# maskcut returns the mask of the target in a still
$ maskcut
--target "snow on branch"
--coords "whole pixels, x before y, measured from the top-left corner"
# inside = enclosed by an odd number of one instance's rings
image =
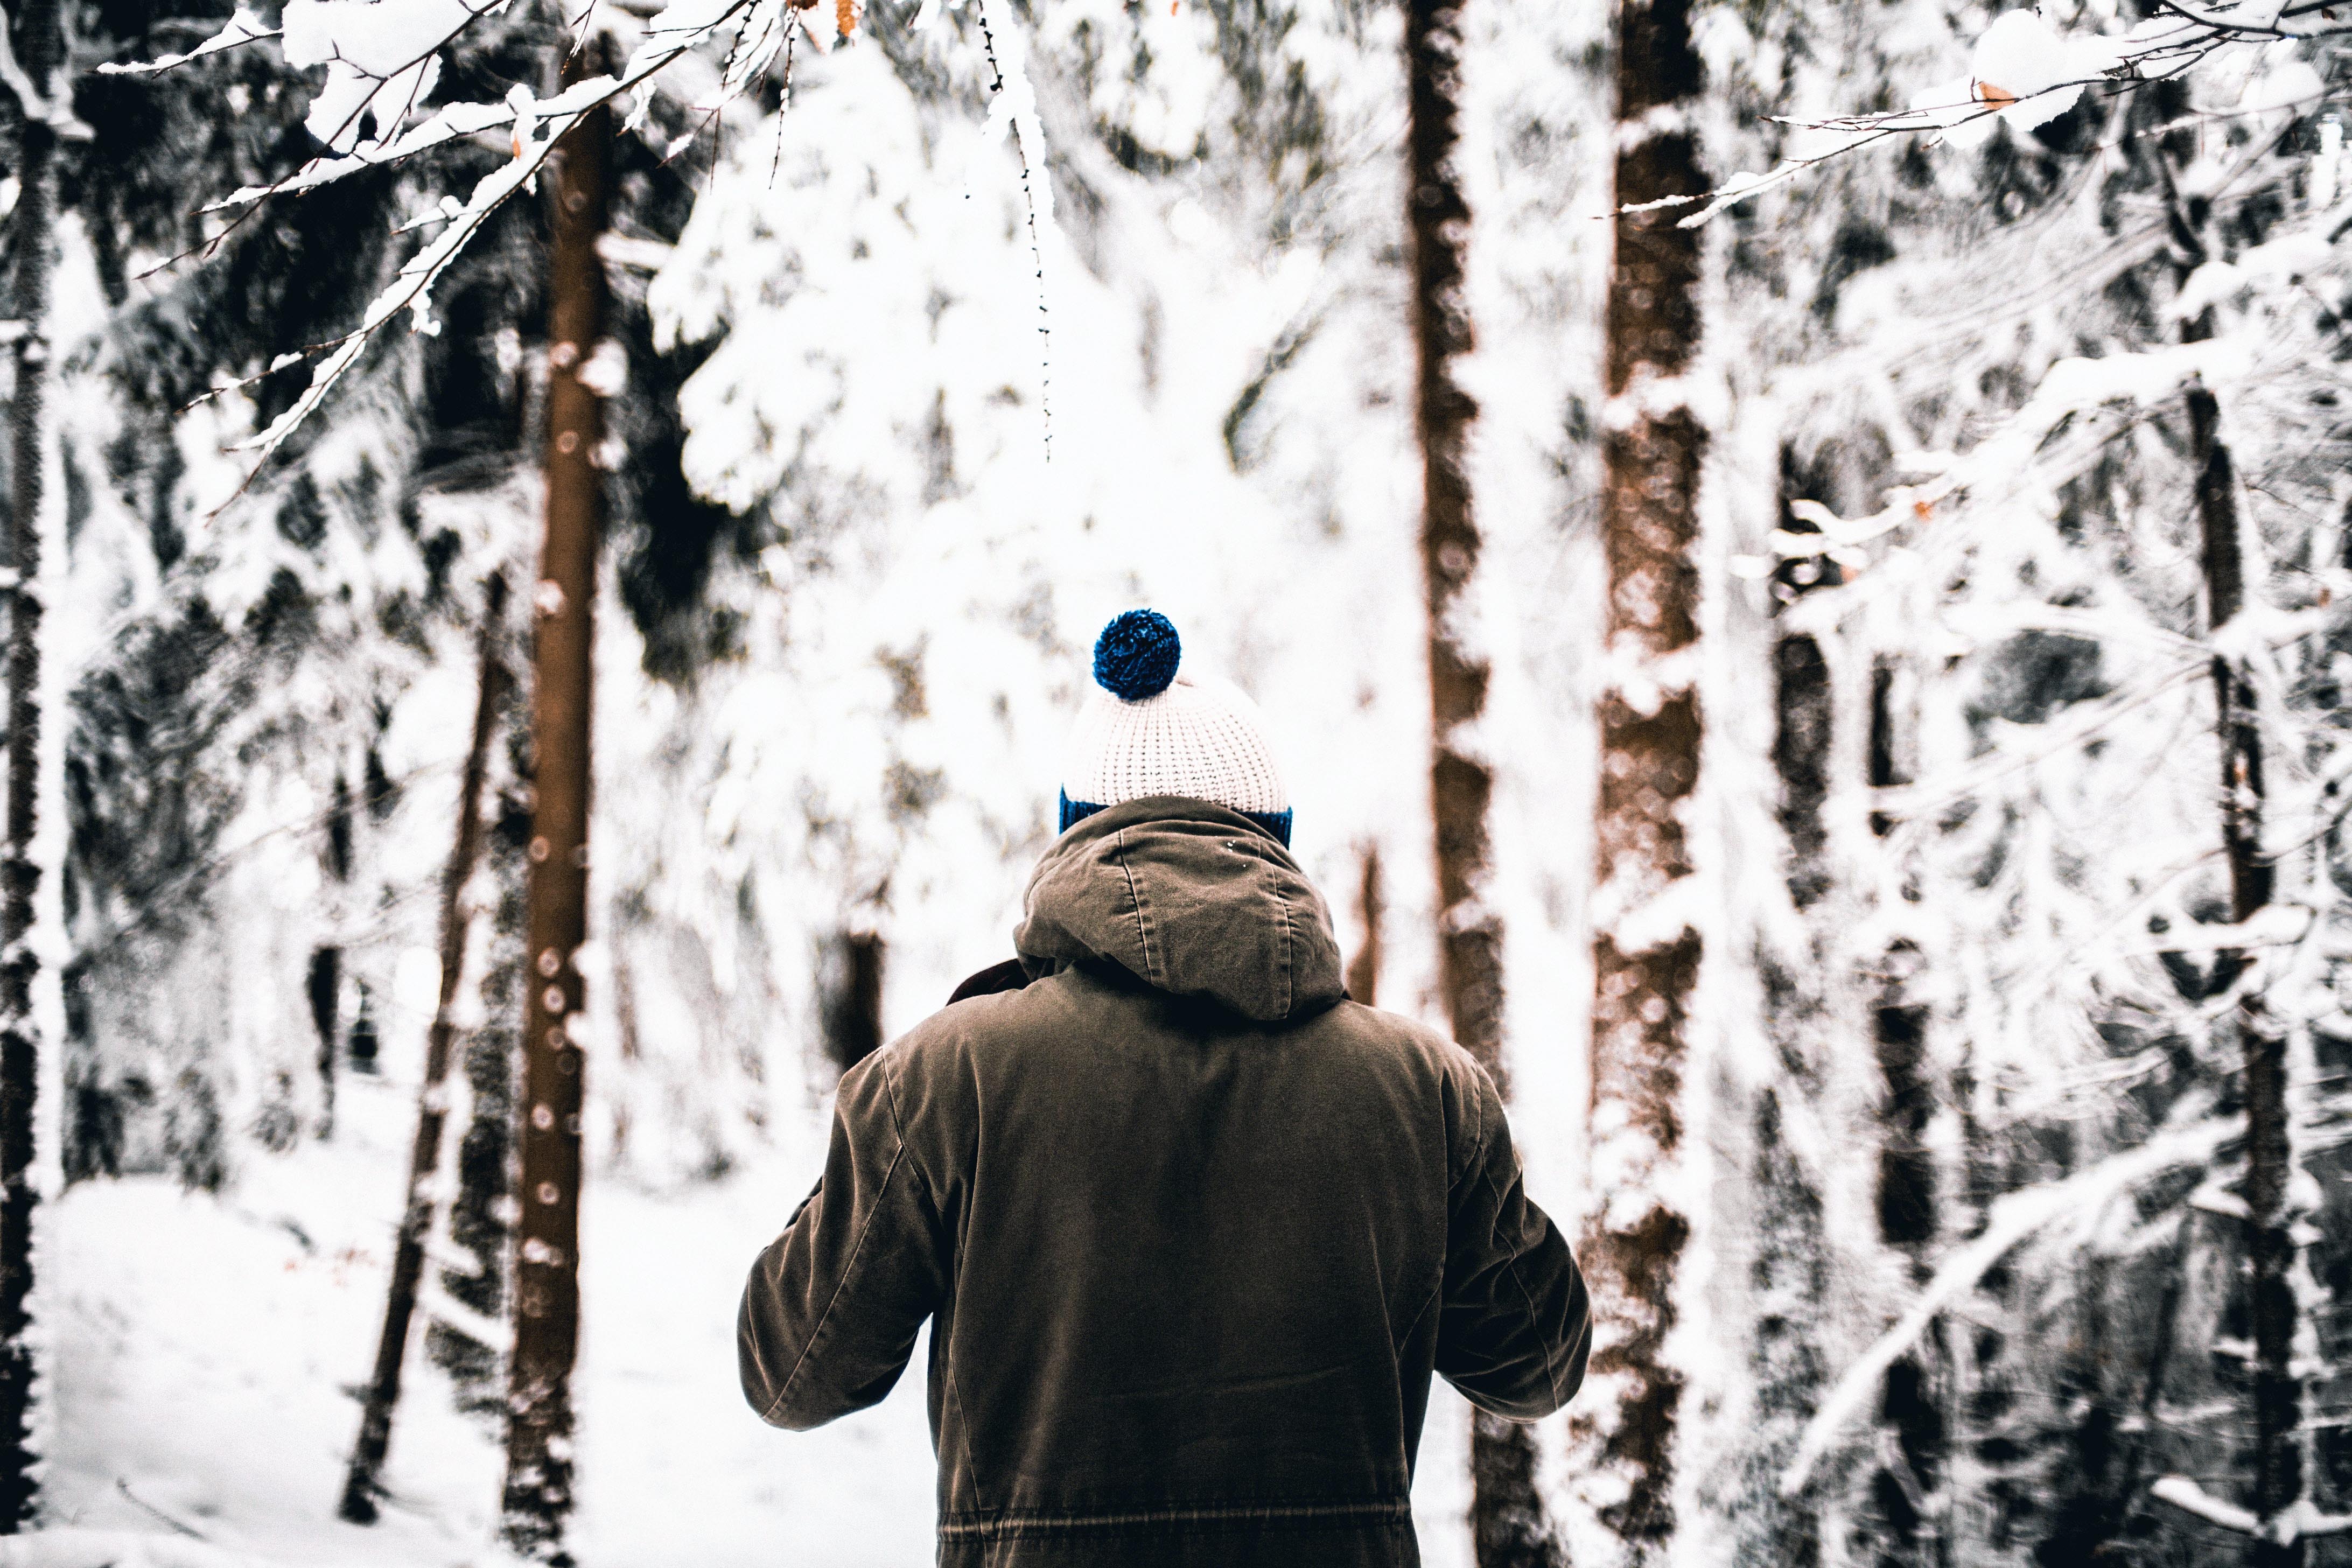
[[[796,26],[823,47],[805,19],[819,0],[671,0],[645,23],[644,39],[618,74],[592,77],[543,101],[520,83],[499,102],[456,100],[411,125],[440,79],[442,56],[469,29],[510,7],[512,0],[286,0],[282,28],[273,31],[242,7],[217,34],[186,53],[100,68],[118,74],[153,74],[265,38],[278,38],[289,66],[324,66],[327,74],[310,108],[304,125],[327,150],[274,183],[242,188],[202,208],[204,212],[250,211],[270,199],[298,194],[458,141],[506,128],[513,158],[481,179],[464,199],[446,194],[399,231],[446,225],[370,303],[354,330],[304,352],[318,358],[306,388],[278,419],[235,447],[265,461],[318,407],[380,329],[405,310],[417,331],[434,331],[430,297],[434,285],[503,202],[531,184],[563,137],[586,116],[627,94],[636,100],[625,123],[637,125],[649,107],[654,79],[686,55],[728,34],[715,101],[696,106],[715,114],[768,68]],[[996,83],[998,103],[991,116],[1009,123],[1026,168],[1043,159],[1034,106],[1013,40]],[[833,21],[845,38],[857,29],[863,6],[855,0],[836,0]],[[590,14],[584,6],[571,21],[584,31]]]
[[[2035,1233],[2071,1217],[2080,1226],[2093,1221],[2108,1203],[2142,1184],[2176,1169],[2208,1161],[2231,1139],[2243,1134],[2242,1123],[2231,1120],[2210,1120],[2170,1131],[2065,1179],[2002,1195],[1990,1205],[1982,1234],[1945,1258],[1908,1311],[1836,1381],[1808,1424],[1780,1486],[1784,1497],[1799,1493],[1838,1434],[1874,1404],[1887,1369],[1915,1344],[1935,1319],[1976,1286],[1987,1271]]]
[[[2210,1495],[2189,1478],[2176,1475],[2163,1477],[2149,1486],[2150,1496],[2226,1531],[2251,1537],[2263,1533],[2260,1521],[2252,1511]]]
[[[1051,328],[1039,221],[1041,205],[1047,220],[1053,216],[1053,189],[1034,90],[1026,75],[1026,45],[1017,28],[1007,32],[1001,44],[988,19],[984,0],[973,0],[986,58],[992,73],[991,101],[986,128],[992,138],[1009,132],[1017,159],[1034,265],[1038,284],[1041,367],[1041,416],[1044,422],[1045,459],[1051,460]],[[936,0],[928,0],[915,25],[919,28],[936,15]]]
[[[149,62],[102,62],[95,68],[100,74],[144,75],[166,71],[194,60],[254,42],[281,37],[279,29],[267,26],[255,12],[239,7],[221,31],[186,53],[162,56]]]
[[[1906,463],[1916,470],[1939,469],[1927,484],[1889,489],[1886,507],[1866,518],[1845,520],[1814,500],[1794,501],[1790,510],[1814,526],[1815,531],[1772,531],[1769,542],[1779,560],[1835,554],[1932,516],[1937,506],[1980,483],[2025,472],[2036,452],[2065,418],[2111,402],[2152,403],[2169,396],[2189,378],[2229,380],[2244,372],[2249,353],[2245,344],[2213,340],[2094,358],[2072,357],[2053,363],[2026,404],[1965,455],[1911,454]],[[1774,563],[1755,557],[1739,557],[1732,563],[1734,574],[1752,577],[1769,575]]]
[[[510,126],[514,158],[482,178],[463,201],[446,195],[431,217],[447,226],[407,261],[352,331],[310,351],[322,353],[303,393],[268,427],[236,447],[265,459],[318,407],[380,329],[405,310],[418,330],[430,331],[432,287],[503,202],[531,184],[564,135],[586,115],[633,91],[733,22],[740,22],[730,68],[741,58],[740,38],[754,31],[782,31],[799,13],[793,0],[675,0],[647,24],[646,39],[618,75],[593,77],[542,102],[519,83],[501,103],[458,102],[446,106],[421,125],[402,130],[438,79],[440,54],[469,27],[506,8],[510,0],[406,0],[397,6],[360,0],[288,0],[282,41],[289,64],[327,66],[328,80],[313,102],[305,125],[337,155],[315,158],[277,183],[239,191],[205,210],[230,209],[310,189],[497,127]],[[251,16],[240,12],[219,35],[189,54],[143,67],[160,70],[257,37]],[[362,134],[372,117],[374,134]]]
[[[2149,1488],[2149,1495],[2227,1531],[2287,1546],[2298,1541],[2352,1531],[2352,1516],[2325,1514],[2305,1499],[2301,1499],[2282,1513],[2265,1522],[2252,1510],[2211,1496],[2189,1477],[2171,1475],[2158,1479]]]
[[[1921,91],[1902,110],[1816,119],[1773,118],[1795,132],[1790,150],[1769,172],[1739,171],[1713,191],[1619,209],[1622,212],[1705,203],[1678,226],[1697,227],[1727,208],[1874,142],[1895,136],[1925,134],[1935,143],[1970,148],[1988,141],[2001,121],[2022,132],[2045,124],[2074,108],[2087,89],[2119,91],[2185,75],[2232,43],[2328,37],[2352,32],[2352,26],[2336,26],[2322,0],[2302,0],[2283,7],[2273,0],[2243,0],[2211,7],[2179,0],[2158,0],[2159,12],[2120,34],[2063,34],[2034,9],[2011,9],[1997,16],[1973,46],[1969,73]],[[2306,66],[2286,71],[2287,89],[2249,107],[2275,108],[2320,94],[2319,78]],[[2287,22],[2309,15],[2324,19],[2316,28],[2288,27]]]

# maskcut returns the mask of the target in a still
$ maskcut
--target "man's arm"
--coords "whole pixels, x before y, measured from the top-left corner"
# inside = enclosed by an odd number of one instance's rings
[[[1591,1342],[1591,1319],[1585,1286],[1570,1249],[1547,1215],[1528,1199],[1499,1098],[1484,1071],[1477,1073],[1474,1101],[1477,1122],[1473,1152],[1449,1194],[1448,1253],[1443,1287],[1436,1368],[1472,1402],[1491,1413],[1513,1420],[1535,1420],[1561,1408],[1581,1382]]]
[[[879,1402],[896,1383],[909,1359],[918,1331],[944,1294],[944,1237],[902,1134],[887,1075],[887,1053],[878,1053],[845,1074],[840,1084],[824,1175],[784,1231],[758,1258],[745,1288],[739,1318],[739,1364],[746,1398],[769,1424],[802,1431]]]

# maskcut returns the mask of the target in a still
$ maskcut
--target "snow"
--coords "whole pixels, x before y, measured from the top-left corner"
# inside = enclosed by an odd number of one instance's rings
[[[1983,1233],[1948,1253],[1904,1316],[1859,1360],[1844,1369],[1807,1425],[1804,1437],[1780,1482],[1784,1496],[1801,1491],[1839,1431],[1881,1394],[1885,1371],[1925,1333],[1930,1323],[1993,1267],[2039,1230],[2069,1219],[2079,1233],[2096,1224],[2107,1205],[2158,1173],[2208,1159],[2241,1129],[2237,1124],[2217,1119],[2156,1134],[2144,1144],[2062,1181],[2000,1195],[1990,1203]]]
[[[2242,112],[2257,113],[2280,110],[2306,110],[2319,104],[2326,95],[2326,84],[2313,64],[2290,53],[2273,53],[2267,58],[2266,68],[2251,76],[2238,103]]]
[[[1976,99],[1990,103],[2008,103],[2000,115],[2021,132],[2034,129],[2071,109],[2081,94],[2076,65],[2063,38],[2036,9],[2015,9],[1999,15],[1979,38],[1971,54],[1971,69]]]
[[[467,0],[406,0],[400,5],[383,5],[369,0],[288,0],[282,10],[281,45],[289,66],[327,68],[325,79],[312,98],[304,125],[318,141],[345,154],[365,142],[378,147],[396,132],[440,80],[441,47],[493,6],[467,5]],[[375,134],[367,134],[371,118]]]
[[[59,1265],[76,1282],[62,1299],[59,1445],[52,1462],[52,1506],[60,1518],[131,1528],[153,1525],[117,1485],[229,1551],[289,1563],[458,1563],[478,1559],[496,1501],[500,1459],[495,1437],[450,1413],[447,1385],[414,1345],[387,1479],[393,1496],[383,1523],[366,1531],[333,1521],[332,1505],[358,1411],[337,1389],[363,1372],[380,1305],[387,1226],[368,1223],[356,1192],[383,1163],[305,1149],[282,1173],[301,1183],[228,1206],[146,1179],[78,1186],[59,1207]],[[929,1552],[929,1447],[917,1380],[884,1409],[793,1441],[761,1427],[733,1389],[732,1302],[750,1254],[798,1199],[749,1173],[693,1206],[593,1189],[583,1212],[583,1287],[590,1300],[577,1391],[584,1506],[576,1539],[583,1563],[904,1563]],[[776,1558],[778,1539],[808,1542],[808,1559]]]
[[[268,26],[258,14],[239,6],[223,29],[185,53],[163,55],[152,60],[142,62],[100,62],[96,68],[102,74],[142,75],[158,73],[225,50],[278,36],[278,30]]]
[[[2325,723],[2313,638],[2339,637],[2342,469],[2313,395],[2338,393],[2309,307],[2338,293],[2340,124],[2273,145],[2311,83],[2293,49],[2224,50],[2189,83],[2183,192],[2234,215],[2176,293],[2149,191],[2032,134],[2085,100],[2077,81],[2186,62],[2199,26],[2175,16],[1802,7],[1696,19],[1713,94],[1691,119],[1714,166],[1749,172],[1685,220],[1712,234],[1703,360],[1606,402],[1596,395],[1612,132],[1591,7],[1473,7],[1465,75],[1475,493],[1487,535],[1475,603],[1463,618],[1495,665],[1486,717],[1456,738],[1495,765],[1496,872],[1479,905],[1507,929],[1512,1110],[1532,1184],[1554,1212],[1630,1227],[1669,1197],[1696,1225],[1673,1350],[1690,1380],[1682,1512],[1694,1562],[1776,1561],[1741,1532],[1795,1459],[1812,1466],[1805,1507],[1838,1519],[1892,1452],[1873,1404],[1889,1357],[1937,1352],[1937,1322],[1998,1329],[1989,1384],[2049,1376],[2078,1325],[2085,1258],[2209,1246],[2190,1213],[2235,1202],[2211,1171],[2145,1225],[2109,1186],[2147,1145],[2141,1101],[2212,1067],[2219,1015],[2262,986],[2312,1030],[2347,1027],[2331,841],[2314,836],[2347,773]],[[283,195],[461,140],[516,153],[493,185],[444,193],[429,160],[401,177],[420,260],[450,258],[565,121],[625,92],[657,145],[685,103],[721,108],[720,149],[677,242],[606,238],[618,286],[646,287],[660,352],[600,344],[574,374],[632,413],[678,354],[688,479],[731,515],[705,607],[736,639],[687,681],[648,679],[617,597],[599,605],[596,938],[568,1022],[592,1053],[581,1551],[602,1563],[919,1561],[929,1548],[919,1376],[877,1413],[807,1438],[757,1426],[732,1392],[724,1324],[748,1254],[814,1174],[823,1063],[810,1050],[818,945],[845,929],[887,939],[887,1027],[912,1023],[963,973],[1003,956],[1023,877],[1048,832],[1057,743],[1083,685],[1083,647],[1110,611],[1151,603],[1279,718],[1301,851],[1356,942],[1351,890],[1376,849],[1390,879],[1382,1002],[1434,1015],[1409,349],[1394,155],[1402,132],[1395,9],[1313,2],[1243,37],[1214,6],[992,5],[1002,91],[980,56],[976,4],[923,0],[919,33],[801,51],[788,113],[746,92],[801,21],[769,1],[691,0],[634,29],[630,67],[557,99],[398,110],[273,187]],[[327,1519],[356,1408],[412,1104],[387,1082],[347,1083],[334,1145],[269,1155],[236,1132],[225,1197],[186,1196],[155,1175],[81,1184],[45,1214],[59,1262],[59,1530],[1,1547],[68,1561],[481,1563],[499,1458],[420,1368],[394,1443],[401,1510],[375,1532]],[[233,620],[265,602],[281,569],[331,591],[357,584],[331,652],[306,656],[271,703],[294,733],[246,788],[222,847],[222,910],[152,971],[98,997],[94,1032],[166,1083],[191,1062],[238,1129],[316,1050],[299,1001],[223,975],[297,973],[312,942],[349,940],[397,1051],[414,1051],[431,990],[429,902],[469,669],[438,626],[413,649],[371,628],[424,574],[340,524],[317,560],[285,544],[264,508],[226,508],[170,577],[146,547],[151,501],[110,455],[131,436],[106,389],[142,369],[103,351],[61,393],[63,440],[94,480],[61,595],[71,668],[110,668],[108,645],[194,593]],[[1712,434],[1698,571],[1706,632],[1694,650],[1598,647],[1597,438],[1633,411],[1688,404]],[[1689,929],[1705,940],[1681,1148],[1591,1120],[1584,1051],[1592,940],[1643,951]],[[1591,888],[1591,706],[1694,691],[1709,729],[1701,791],[1682,815],[1696,874]],[[2261,684],[2279,901],[2242,926],[2203,902],[2214,883],[2210,657],[2242,660]],[[2217,637],[2200,622],[2178,395],[2193,375],[2221,400],[2252,539],[2255,602]],[[1891,994],[1923,1016],[1937,1239],[1883,1240],[1873,1185],[1888,1086],[1871,1031]],[[1788,886],[1774,647],[1813,638],[1827,689],[1821,858],[1830,884],[1799,909]],[[286,467],[404,474],[414,345],[360,365]],[[325,878],[306,824],[390,702],[385,763],[410,788],[347,888]],[[187,415],[153,444],[184,464],[152,513],[184,519],[229,498],[257,418],[244,391]],[[529,480],[415,499],[422,531],[506,561],[530,605]],[[1539,1429],[1540,1474],[1580,1563],[1613,1561],[1594,1517],[1624,1479],[1591,1467],[1591,1431]],[[1433,1562],[1466,1562],[1462,1407],[1441,1393],[1421,1473]],[[2159,966],[2229,947],[2263,961],[2215,996],[2181,1002]],[[410,21],[320,6],[303,25],[413,49]],[[1793,1313],[1814,1374],[1760,1367],[1758,1322]],[[435,279],[350,321],[430,320]],[[1843,275],[1841,236],[1884,228],[1888,258]],[[361,89],[320,61],[314,126]],[[427,1285],[426,1307],[490,1341],[503,1333]],[[1951,154],[1890,170],[1903,138],[1937,134]],[[1955,1465],[1952,1518],[1984,1500],[1980,1472]],[[1769,1092],[1781,1144],[1763,1151],[1750,1113]],[[249,43],[253,16],[174,63]],[[663,53],[694,29],[725,27],[701,56]],[[2213,316],[2210,343],[2173,342],[2180,318]],[[2056,168],[2055,183],[2002,186],[1992,172]]]
[[[379,1525],[355,1528],[332,1515],[360,1407],[344,1391],[364,1375],[383,1307],[402,1142],[414,1103],[404,1084],[361,1078],[348,1084],[339,1139],[253,1163],[232,1198],[184,1192],[162,1176],[80,1183],[44,1214],[44,1306],[58,1351],[47,1392],[56,1420],[47,1506],[62,1527],[0,1544],[0,1568],[96,1568],[102,1563],[177,1568],[446,1568],[486,1563],[502,1462],[496,1433],[453,1412],[447,1381],[413,1342],[386,1476],[391,1496]],[[897,1568],[932,1552],[932,1460],[922,1394],[925,1344],[884,1405],[811,1434],[781,1434],[759,1423],[736,1389],[733,1310],[745,1270],[814,1178],[814,1162],[774,1158],[715,1183],[665,1193],[592,1176],[583,1206],[583,1345],[575,1384],[582,1507],[572,1545],[583,1568]],[[1415,1501],[1427,1562],[1466,1565],[1466,1406],[1444,1389],[1434,1402]]]
[[[592,393],[602,398],[611,398],[619,395],[627,384],[628,367],[625,351],[616,340],[607,338],[599,342],[589,356],[574,373],[576,379]]]
[[[2166,1475],[2151,1484],[2148,1494],[2233,1533],[2253,1536],[2263,1535],[2260,1520],[2252,1511],[2209,1495],[2189,1478]]]

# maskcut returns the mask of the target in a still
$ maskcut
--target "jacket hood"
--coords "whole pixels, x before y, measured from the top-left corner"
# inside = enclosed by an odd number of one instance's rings
[[[1112,805],[1074,826],[1048,850],[1029,882],[1014,944],[1025,967],[1040,973],[1087,959],[1112,962],[1153,989],[1175,995],[1206,998],[1261,1024],[1301,1019],[1327,1009],[1344,997],[1340,956],[1326,904],[1286,849],[1268,831],[1227,807],[1185,797],[1154,795]]]

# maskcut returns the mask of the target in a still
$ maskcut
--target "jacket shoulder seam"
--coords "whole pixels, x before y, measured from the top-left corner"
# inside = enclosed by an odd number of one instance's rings
[[[1473,1059],[1467,1100],[1476,1119],[1469,1142],[1469,1152],[1449,1178],[1449,1189],[1465,1177],[1484,1159],[1487,1142],[1488,1129],[1483,1089],[1488,1084],[1484,1072]]]
[[[898,1148],[894,1163],[903,1158],[931,1210],[934,1222],[944,1220],[937,1200],[938,1184],[922,1168],[920,1160],[912,1148],[898,1101],[898,1086],[893,1075],[893,1068],[902,1065],[903,1058],[894,1052],[886,1052],[877,1063],[876,1071],[880,1078]]]

